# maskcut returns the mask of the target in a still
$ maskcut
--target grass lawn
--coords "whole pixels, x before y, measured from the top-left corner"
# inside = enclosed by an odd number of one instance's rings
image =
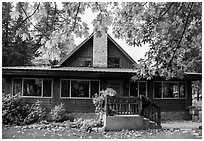
[[[82,138],[89,139],[197,139],[202,137],[202,130],[200,129],[190,129],[186,130],[176,129],[170,128],[172,129],[160,129],[138,130],[127,130],[117,131],[101,132],[93,131],[90,133],[87,132],[82,129],[68,128],[60,126],[43,128],[41,125],[34,124],[30,126],[8,126],[2,125],[2,138],[5,139],[78,139]]]

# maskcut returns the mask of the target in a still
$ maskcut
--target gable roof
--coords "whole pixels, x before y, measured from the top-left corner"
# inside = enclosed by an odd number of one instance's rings
[[[130,57],[127,53],[115,40],[108,34],[108,38],[115,44],[122,53],[126,55],[126,57],[132,61],[134,63],[136,63],[135,60],[132,59],[132,57]]]
[[[94,32],[90,35],[88,36],[90,37],[88,37],[80,44],[75,48],[64,58],[55,66],[60,66],[70,57],[78,50],[90,39],[94,36]],[[127,53],[126,51],[122,49],[123,48],[119,46],[121,45],[118,45],[114,39],[108,34],[106,35],[108,35],[107,38],[111,40],[118,49],[130,60],[131,60],[132,63],[136,63]]]
[[[83,46],[88,40],[92,38],[94,34],[92,32],[92,34],[88,36],[90,37],[88,37],[81,43],[75,48],[64,58],[55,66],[61,66],[71,55],[72,57],[72,53],[73,54]]]

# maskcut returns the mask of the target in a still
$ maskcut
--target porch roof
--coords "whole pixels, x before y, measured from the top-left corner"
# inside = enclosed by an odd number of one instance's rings
[[[135,69],[125,68],[105,68],[87,67],[59,67],[41,66],[19,66],[15,67],[2,67],[2,74],[3,76],[7,76],[12,75],[12,76],[19,75],[36,75],[53,76],[60,76],[69,74],[70,76],[76,74],[82,73],[84,76],[88,76],[90,74],[108,74],[108,75],[112,74],[117,75],[125,75],[132,76],[136,74],[136,70]],[[184,79],[192,80],[193,81],[198,80],[202,80],[202,73],[190,72],[185,72]]]
[[[132,77],[134,74],[135,76],[135,70],[126,68],[103,68],[85,67],[48,67],[50,66],[45,67],[41,66],[42,67],[36,66],[23,66],[19,67],[2,67],[2,75],[5,76],[21,76],[25,75],[38,76],[74,76],[93,77],[100,76],[104,77],[115,76],[119,77],[120,76],[125,76]]]
[[[21,66],[17,67],[2,67],[3,71],[15,70],[20,71],[20,70],[23,71],[27,71],[29,70],[36,71],[34,70],[38,71],[36,70],[45,71],[80,71],[84,72],[82,71],[89,72],[111,72],[128,73],[133,73],[137,72],[133,69],[125,68],[104,68],[88,67],[52,67],[48,66],[44,67],[40,66]]]

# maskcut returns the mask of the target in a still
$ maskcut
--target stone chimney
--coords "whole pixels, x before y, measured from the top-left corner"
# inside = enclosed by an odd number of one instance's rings
[[[94,34],[93,41],[93,67],[105,67],[107,68],[108,51],[108,44],[107,33],[103,32],[102,31],[102,35],[101,37],[97,37],[95,32]]]

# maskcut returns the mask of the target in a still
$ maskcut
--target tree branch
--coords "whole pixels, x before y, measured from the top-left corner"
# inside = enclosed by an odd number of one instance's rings
[[[158,19],[161,19],[169,10],[172,6],[173,4],[173,2],[172,2],[167,9],[162,15],[160,15]]]
[[[53,26],[54,25],[57,12],[57,5],[55,1],[54,3],[55,6],[54,11],[54,15],[51,26],[52,28]]]
[[[193,7],[193,1],[190,6],[190,9],[187,16],[184,27],[181,37],[174,51],[174,53],[170,61],[169,60],[169,64],[171,64],[176,54],[177,49],[179,48],[184,35],[186,30],[189,18],[191,12]]]
[[[79,7],[80,9],[81,2],[79,2],[77,9],[77,11],[75,15],[73,28],[72,28],[71,32],[74,31],[74,30],[76,26],[77,16],[79,12]]]
[[[47,35],[43,32],[45,31],[43,31],[34,25],[32,21],[31,22],[30,17],[32,17],[36,12],[39,8],[40,4],[40,2],[34,12],[29,16],[27,14],[25,10],[21,4],[20,2],[20,5],[23,11],[26,16],[26,20],[27,18],[31,23],[38,31],[42,31],[42,34],[46,36]]]
[[[22,22],[17,25],[15,31],[27,20],[35,14],[39,8],[40,4],[40,2],[37,7],[32,14],[28,16],[26,12],[25,11],[25,10],[22,5],[20,1],[19,4],[21,7],[21,8],[25,14],[26,16],[26,17]],[[32,22],[31,21],[31,23],[32,23]]]

